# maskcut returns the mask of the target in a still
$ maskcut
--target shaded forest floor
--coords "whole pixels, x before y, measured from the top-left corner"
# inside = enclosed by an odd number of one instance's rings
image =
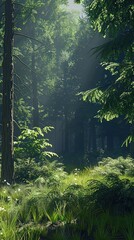
[[[31,172],[26,176],[34,175],[34,171],[37,171],[38,175],[34,180],[28,180],[22,184],[18,183],[11,186],[6,183],[6,186],[1,186],[0,197],[0,240],[68,240],[113,240],[111,239],[134,240],[134,161],[129,157],[125,159],[121,157],[117,159],[107,158],[102,160],[96,167],[90,168],[86,168],[83,170],[75,169],[69,174],[64,170],[64,166],[56,161],[52,162],[47,162],[42,166],[40,170],[34,166]],[[24,169],[20,168],[20,172],[16,166],[17,172],[16,178],[18,182],[27,180],[23,178]],[[29,169],[25,167],[25,176]]]

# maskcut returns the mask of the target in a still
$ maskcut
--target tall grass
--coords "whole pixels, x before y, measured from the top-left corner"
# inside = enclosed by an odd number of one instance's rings
[[[64,168],[57,166],[57,163],[53,163],[43,168],[47,169],[47,174],[39,177],[34,181],[24,185],[4,186],[0,188],[0,240],[68,240],[87,240],[91,239],[96,240],[104,240],[121,239],[130,240],[134,239],[134,179],[132,175],[133,169],[130,171],[133,161],[132,159],[128,158],[124,164],[123,170],[119,171],[122,167],[122,159],[110,159],[102,161],[96,168],[87,168],[82,171],[76,169],[70,174],[65,173]]]

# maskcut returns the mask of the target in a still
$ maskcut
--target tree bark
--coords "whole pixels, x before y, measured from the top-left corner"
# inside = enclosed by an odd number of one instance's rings
[[[6,180],[7,182],[12,183],[13,179],[14,171],[13,148],[13,98],[14,94],[13,83],[13,62],[12,53],[13,47],[14,29],[13,31],[14,25],[14,21],[13,14],[14,16],[13,5],[13,1],[11,0],[6,0],[5,3],[5,25],[4,44],[3,65],[3,89],[2,110],[2,160],[1,179],[2,181]]]
[[[75,152],[81,155],[85,154],[84,153],[84,124],[82,120],[76,118],[76,120],[75,125],[76,123],[75,132]]]
[[[32,87],[33,103],[33,127],[38,127],[39,125],[39,115],[38,100],[38,88],[36,76],[35,71],[35,58],[34,47],[34,43],[32,43],[33,52],[32,53],[32,65],[31,63],[32,67],[31,65],[32,70],[31,73],[32,83]]]
[[[94,119],[91,121],[91,125],[89,126],[91,126],[90,131],[92,142],[92,151],[95,153],[97,150],[96,137],[96,127]]]
[[[114,151],[114,139],[112,134],[108,134],[107,137],[107,151],[111,153]]]
[[[69,125],[67,116],[65,113],[65,153],[68,154],[69,152]]]
[[[133,159],[134,157],[134,142],[131,142],[130,145],[130,154]],[[134,124],[132,124],[130,128],[130,133],[133,137],[134,133]]]

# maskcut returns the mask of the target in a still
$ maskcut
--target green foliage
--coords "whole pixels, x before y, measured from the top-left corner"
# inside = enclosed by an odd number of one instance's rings
[[[20,133],[22,134],[18,137],[18,141],[15,142],[15,158],[18,159],[34,159],[36,163],[37,162],[41,162],[40,163],[47,159],[54,157],[57,157],[57,154],[54,153],[46,150],[48,148],[53,146],[49,143],[49,140],[45,138],[46,133],[50,132],[53,128],[54,127],[45,127],[42,129],[38,127],[33,128],[35,129],[25,129]]]
[[[75,0],[76,3],[80,3],[82,1],[80,0]]]
[[[119,29],[123,32],[125,31],[133,28],[133,17],[132,13],[133,9],[133,5],[132,1],[129,1],[129,4],[127,0],[115,0],[113,4],[112,1],[109,5],[106,0],[103,0],[99,1],[100,0],[95,1],[93,0],[89,2],[88,0],[87,1],[85,0],[85,4],[87,8],[87,11],[89,15],[92,22],[93,27],[98,30],[105,35],[106,34],[111,36],[112,37],[118,35],[119,31]],[[126,11],[127,9],[127,13]],[[116,16],[115,14],[116,12]]]
[[[133,40],[134,36],[133,21],[134,21],[132,12],[134,7],[132,1],[121,0],[123,1],[116,0],[110,3],[105,0],[94,0],[90,1],[86,0],[84,2],[87,14],[88,14],[92,28],[96,31],[96,30],[102,34],[104,38],[106,37],[109,39],[103,44],[95,48],[93,52],[100,54],[102,59],[101,65],[105,68],[105,70],[111,73],[112,77],[108,76],[103,80],[99,83],[97,88],[86,92],[83,96],[84,100],[88,100],[94,102],[99,102],[101,105],[101,109],[98,113],[99,118],[108,120],[108,121],[123,115],[126,120],[131,124],[133,124],[134,115],[133,108],[134,99],[133,76],[134,72],[133,61],[133,49],[134,51]],[[130,138],[127,141],[128,144],[134,138]]]
[[[63,166],[55,162],[50,163],[46,163],[46,174],[30,184],[1,187],[0,196],[0,233],[2,237],[2,240],[7,240],[7,238],[11,240],[30,240],[34,238],[35,240],[42,239],[54,240],[61,239],[65,240],[69,239],[73,240],[78,239],[93,239],[97,240],[104,239],[132,239],[134,222],[134,208],[133,204],[134,200],[134,179],[126,176],[128,167],[130,169],[132,166],[133,159],[129,158],[125,159],[123,164],[123,157],[118,159],[105,159],[99,163],[99,166],[92,169],[86,169],[82,171],[75,171],[68,175],[64,173]],[[57,184],[51,179],[56,179],[58,174]],[[105,167],[106,174],[101,174]],[[99,167],[101,171],[97,171]]]
[[[99,100],[99,102],[103,102],[102,97],[103,92],[97,88],[93,88],[95,89],[88,90],[84,92],[81,92],[77,95],[82,95],[83,96],[83,100],[86,101],[87,101],[95,103]]]
[[[26,183],[30,181],[35,181],[36,186],[44,184],[51,185],[55,185],[59,184],[61,179],[62,179],[66,176],[66,172],[64,172],[64,168],[62,164],[57,161],[47,161],[45,160],[43,164],[37,163],[32,159],[23,159],[25,160],[19,159],[15,165],[15,181],[21,183],[23,182]]]
[[[16,10],[17,8],[17,25],[20,30],[16,30],[17,46],[16,50],[20,49],[20,51],[15,51],[15,55],[19,56],[15,58],[15,72],[17,73],[15,77],[15,120],[21,127],[26,124],[31,127],[31,120],[33,108],[32,104],[33,100],[33,97],[31,73],[33,69],[31,62],[32,56],[34,55],[35,62],[34,71],[35,81],[37,81],[38,102],[39,108],[39,118],[42,124],[46,122],[46,118],[50,117],[54,119],[64,114],[64,107],[63,100],[65,97],[65,93],[66,89],[64,89],[63,68],[62,64],[67,61],[72,53],[72,47],[76,42],[75,36],[79,25],[78,23],[78,19],[69,12],[65,6],[67,4],[67,0],[58,0],[52,1],[52,0],[45,2],[38,0],[39,1],[31,0],[24,0],[23,3],[17,4]],[[26,105],[26,109],[22,108]],[[18,53],[23,53],[22,55]]]
[[[134,160],[130,157],[125,158],[121,157],[116,158],[118,159],[113,159],[109,157],[108,158],[104,158],[103,160],[99,162],[99,166],[95,168],[95,171],[99,171],[101,175],[102,174],[103,175],[113,172],[120,176],[125,174],[127,176],[134,176],[133,173],[134,175]]]
[[[23,100],[25,99],[21,98],[16,102],[15,103],[15,110],[14,112],[15,116],[15,120],[16,122],[19,126],[19,128],[23,128],[28,126],[29,124],[30,126],[31,118],[32,116],[30,115],[32,115],[31,112],[32,107],[27,105],[27,103]]]
[[[134,142],[134,135],[129,135],[123,144],[124,146],[124,143],[127,147],[131,142]]]

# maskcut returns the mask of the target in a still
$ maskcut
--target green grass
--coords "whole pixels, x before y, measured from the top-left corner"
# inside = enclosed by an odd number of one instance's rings
[[[129,158],[124,160],[123,158],[113,159],[108,158],[99,163],[99,165],[93,168],[87,168],[81,171],[78,169],[73,170],[69,175],[64,170],[63,166],[59,166],[56,162],[43,167],[47,170],[47,174],[39,175],[37,179],[26,184],[18,184],[11,186],[2,186],[0,190],[0,240],[68,240],[87,240],[91,239],[96,240],[119,240],[117,239],[129,240],[133,239],[134,233],[134,193],[133,160]]]

